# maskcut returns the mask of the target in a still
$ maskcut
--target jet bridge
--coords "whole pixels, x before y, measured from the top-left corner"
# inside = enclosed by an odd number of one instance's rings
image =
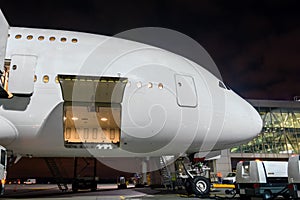
[[[61,86],[64,103],[64,139],[65,147],[70,148],[87,148],[110,149],[118,147],[120,142],[121,126],[121,103],[123,99],[124,90],[127,82],[127,78],[105,77],[77,76],[71,75],[57,75]]]

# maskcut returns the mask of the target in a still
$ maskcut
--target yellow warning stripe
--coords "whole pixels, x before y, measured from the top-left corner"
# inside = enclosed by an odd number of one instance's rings
[[[227,188],[234,189],[235,187],[235,185],[233,184],[213,184],[213,186],[211,187],[216,188]]]

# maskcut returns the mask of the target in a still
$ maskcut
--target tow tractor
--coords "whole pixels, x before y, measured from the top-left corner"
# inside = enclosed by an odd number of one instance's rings
[[[209,195],[211,183],[210,184],[209,174],[210,168],[205,165],[204,162],[198,161],[196,161],[193,165],[192,163],[188,164],[188,165],[184,163],[182,158],[181,163],[181,168],[183,168],[183,170],[179,170],[178,173],[178,178],[180,178],[183,180],[185,188],[189,195],[190,194],[194,194],[198,196],[204,197]]]

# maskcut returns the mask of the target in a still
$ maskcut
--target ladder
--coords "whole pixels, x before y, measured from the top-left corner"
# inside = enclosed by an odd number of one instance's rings
[[[161,167],[160,171],[162,178],[162,183],[165,187],[165,188],[173,190],[173,188],[172,177],[169,169],[167,165],[166,166],[166,162],[164,156],[161,156],[160,159],[160,163]]]
[[[54,158],[45,158],[45,161],[52,175],[55,179],[55,181],[58,186],[59,190],[63,191],[67,191],[68,189],[68,187],[62,176],[62,175],[56,163]]]

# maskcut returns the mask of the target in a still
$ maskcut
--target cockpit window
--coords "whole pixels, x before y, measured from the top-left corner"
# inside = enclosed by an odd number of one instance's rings
[[[222,89],[227,89],[223,82],[219,81],[219,87],[224,88]]]

